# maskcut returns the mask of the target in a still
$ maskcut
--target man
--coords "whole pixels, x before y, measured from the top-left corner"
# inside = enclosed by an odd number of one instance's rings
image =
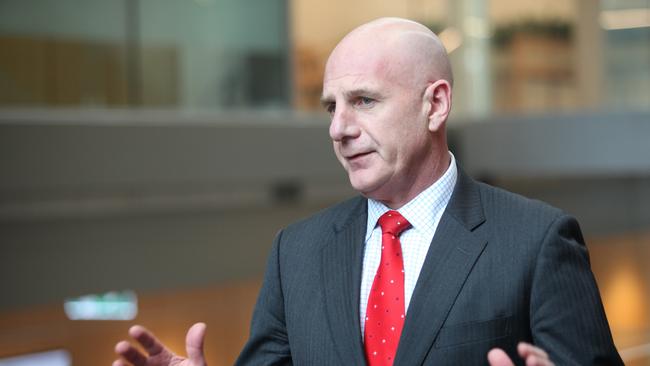
[[[577,222],[557,209],[473,181],[462,172],[447,147],[445,125],[451,108],[452,74],[446,51],[436,36],[419,23],[393,18],[375,20],[354,30],[339,43],[330,56],[325,69],[322,103],[331,115],[330,133],[336,155],[347,172],[351,184],[361,195],[287,227],[276,236],[252,322],[250,338],[237,361],[238,365],[474,365],[488,362],[492,365],[552,365],[551,360],[561,365],[622,365],[614,346]],[[136,325],[129,332],[150,354],[143,355],[127,342],[119,342],[115,351],[135,365],[204,365],[201,347],[206,325],[198,323],[187,334],[187,360],[173,355],[146,330]],[[125,365],[119,359],[113,366]]]

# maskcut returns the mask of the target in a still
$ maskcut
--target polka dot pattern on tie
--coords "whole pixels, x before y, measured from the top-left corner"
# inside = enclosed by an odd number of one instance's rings
[[[381,261],[374,279],[368,301],[364,337],[365,348],[367,360],[370,366],[392,366],[404,322],[405,307],[404,302],[404,271],[399,234],[410,227],[410,223],[396,211],[392,210],[387,212],[379,218],[379,224],[382,229],[382,248]]]

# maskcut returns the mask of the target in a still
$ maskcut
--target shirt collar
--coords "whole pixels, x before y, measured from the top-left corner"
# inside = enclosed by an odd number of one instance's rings
[[[449,166],[443,176],[398,210],[411,224],[414,229],[421,231],[426,235],[433,236],[435,229],[436,218],[440,216],[450,200],[457,178],[457,169],[454,155],[449,151],[451,159]],[[373,199],[368,199],[368,212],[367,227],[365,241],[367,242],[377,224],[378,220],[383,214],[391,209],[380,202]]]

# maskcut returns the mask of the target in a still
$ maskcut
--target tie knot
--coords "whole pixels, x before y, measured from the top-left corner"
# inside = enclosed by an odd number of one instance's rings
[[[382,229],[382,233],[389,233],[398,236],[405,230],[409,228],[411,225],[399,212],[392,210],[385,212],[379,219],[378,222]]]

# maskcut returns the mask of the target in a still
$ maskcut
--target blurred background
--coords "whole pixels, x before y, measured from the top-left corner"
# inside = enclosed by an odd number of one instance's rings
[[[407,17],[422,22],[440,35],[452,59],[455,76],[454,109],[448,125],[452,149],[463,168],[477,179],[546,201],[576,216],[581,223],[616,344],[628,365],[650,365],[650,71],[650,0],[635,0],[353,0],[0,0],[0,365],[108,365],[114,360],[113,346],[134,322],[145,324],[177,352],[184,352],[184,332],[195,320],[208,322],[206,349],[209,365],[232,365],[247,336],[251,313],[274,233],[289,223],[354,194],[330,149],[327,116],[320,108],[321,79],[326,56],[343,35],[359,24],[381,16]]]

